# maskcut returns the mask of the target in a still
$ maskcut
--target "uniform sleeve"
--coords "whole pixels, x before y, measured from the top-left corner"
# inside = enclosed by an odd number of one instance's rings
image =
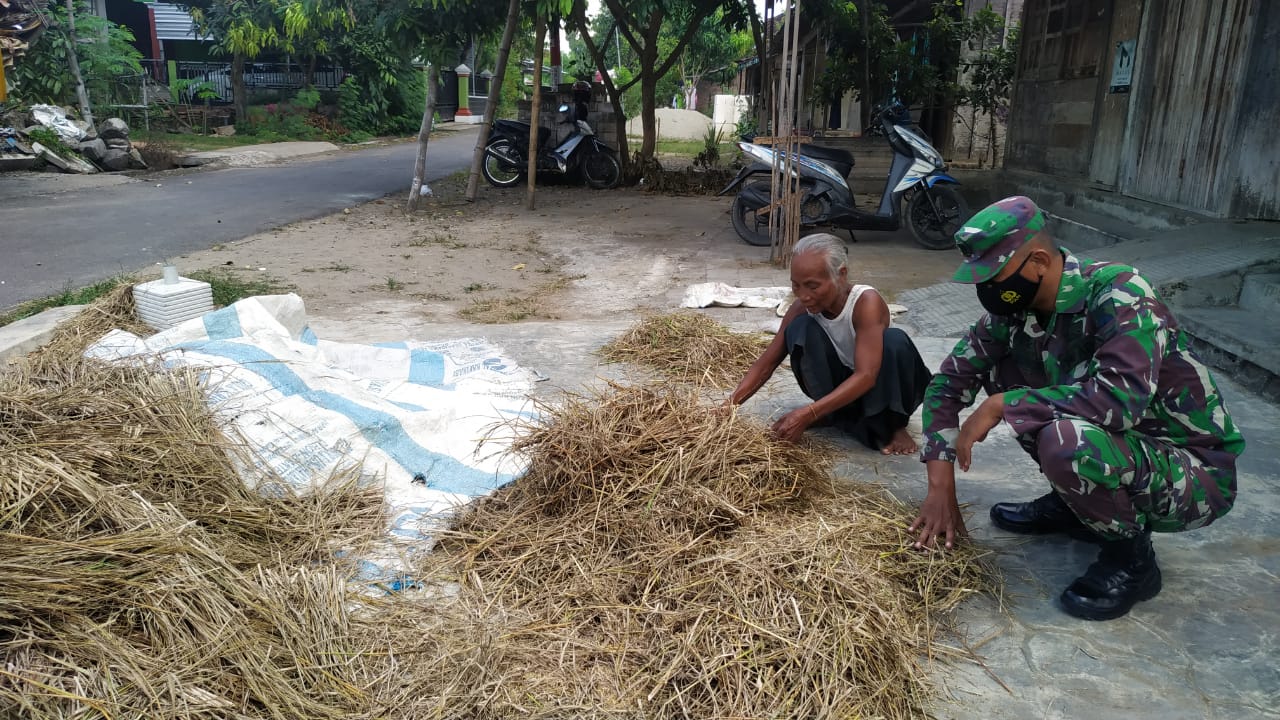
[[[968,332],[944,361],[926,390],[922,412],[924,441],[920,456],[921,461],[940,460],[954,461],[956,456],[954,445],[958,432],[960,411],[973,403],[983,383],[1000,360],[1008,354],[1011,331],[1007,323],[988,314],[983,316]]]
[[[1097,332],[1097,349],[1080,384],[1052,386],[1038,389],[1011,390],[1005,393],[1004,419],[1017,434],[1035,433],[1061,416],[1079,418],[1113,432],[1128,430],[1141,420],[1152,401],[1169,338],[1167,311],[1147,282],[1135,273],[1123,273],[1091,298],[1089,307]]]

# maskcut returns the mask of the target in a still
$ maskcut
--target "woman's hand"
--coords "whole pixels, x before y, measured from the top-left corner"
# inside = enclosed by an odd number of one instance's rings
[[[797,441],[800,437],[817,419],[817,415],[811,408],[812,406],[807,405],[788,413],[774,423],[770,429],[776,439],[792,442]]]

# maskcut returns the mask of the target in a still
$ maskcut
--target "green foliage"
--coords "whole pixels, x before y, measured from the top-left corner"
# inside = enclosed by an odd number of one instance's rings
[[[695,167],[706,169],[714,168],[718,164],[720,157],[720,145],[723,139],[723,134],[713,125],[708,127],[702,140],[703,144],[702,150],[695,156],[693,163]]]
[[[526,99],[522,73],[522,66],[517,53],[513,51],[509,57],[504,77],[504,82],[500,92],[495,118],[514,118],[517,114],[517,102]]]
[[[958,27],[956,35],[962,40],[966,52],[962,53],[959,81],[956,87],[955,99],[957,108],[956,117],[969,128],[971,136],[978,131],[976,120],[979,113],[991,119],[987,128],[991,165],[997,165],[999,149],[996,126],[1007,122],[1010,93],[1017,65],[1018,29],[1016,25],[1006,29],[1002,17],[987,8],[983,8]]]
[[[354,75],[346,78],[339,88],[338,101],[338,117],[340,122],[354,132],[373,133],[385,118],[386,105],[385,96],[371,96]]]
[[[931,20],[905,37],[900,37],[891,24],[886,8],[881,2],[871,2],[868,32],[864,35],[858,7],[868,0],[815,0],[821,6],[813,11],[823,13],[822,34],[827,41],[828,65],[816,82],[812,99],[820,103],[834,103],[850,90],[860,91],[865,69],[869,69],[871,98],[863,98],[864,103],[873,104],[893,97],[908,105],[930,105],[953,91],[950,79],[942,75],[941,68],[954,68],[959,48],[956,17],[963,11],[963,3],[952,0],[935,3]],[[869,68],[864,67],[864,58],[871,58]]]
[[[192,100],[203,102],[209,100],[215,100],[219,98],[216,87],[212,83],[195,78],[187,79],[180,78],[171,80],[169,85],[171,101],[175,104],[186,102]]]
[[[287,101],[248,108],[246,123],[237,123],[237,134],[253,137],[261,141],[314,140],[323,134],[324,118],[313,112],[319,101],[319,92],[312,89],[299,90],[294,98]]]
[[[312,88],[305,88],[297,91],[292,101],[293,105],[299,108],[314,112],[320,102],[320,92]]]
[[[70,44],[67,29],[67,13],[64,3],[51,0],[44,9],[49,26],[13,71],[9,79],[16,85],[13,94],[29,104],[45,103],[59,105],[75,104],[75,85],[69,69]],[[134,38],[129,30],[90,13],[84,2],[75,3],[78,59],[83,79],[92,104],[109,101],[113,80],[122,75],[141,73],[140,54],[132,45]]]
[[[57,155],[64,156],[73,151],[62,139],[55,130],[45,127],[33,127],[28,133],[29,139],[42,145]]]
[[[127,276],[119,276],[79,289],[66,288],[59,294],[23,303],[9,311],[0,315],[0,327],[37,314],[47,309],[72,305],[85,305],[112,291],[122,284],[134,282],[134,278]]]
[[[958,33],[969,51],[961,62],[961,80],[957,89],[957,101],[963,105],[969,105],[998,118],[1007,112],[1008,100],[1017,65],[1018,29],[1016,25],[1006,31],[1002,17],[985,6],[961,26]]]
[[[197,270],[184,274],[189,278],[210,283],[213,303],[217,307],[225,307],[248,297],[277,294],[294,290],[294,287],[277,278],[265,275],[239,274],[223,268]]]

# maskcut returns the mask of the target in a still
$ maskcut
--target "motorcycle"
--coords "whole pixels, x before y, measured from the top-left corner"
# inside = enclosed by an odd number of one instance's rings
[[[621,179],[621,167],[615,151],[599,140],[588,123],[581,118],[585,116],[585,105],[571,110],[568,104],[559,106],[559,124],[571,126],[571,132],[555,147],[549,147],[550,128],[539,126],[537,172],[565,175],[580,172],[589,186],[598,189],[610,189],[617,186]],[[524,182],[527,175],[530,125],[519,120],[495,120],[485,152],[482,174],[489,183],[496,187],[511,187]]]
[[[802,144],[794,161],[792,179],[801,195],[800,201],[801,227],[826,226],[850,230],[891,231],[899,229],[904,222],[922,247],[939,250],[955,248],[953,234],[969,216],[968,205],[954,186],[959,182],[947,174],[943,158],[921,134],[911,128],[910,113],[898,102],[877,106],[871,118],[872,134],[883,134],[893,151],[893,161],[876,211],[859,210],[847,179],[855,163],[849,151]],[[788,151],[739,141],[740,149],[753,160],[718,195],[726,195],[741,186],[730,210],[734,229],[743,240],[754,246],[770,246],[769,214],[772,203],[770,180],[746,180],[761,174],[769,177],[776,152],[784,165]]]

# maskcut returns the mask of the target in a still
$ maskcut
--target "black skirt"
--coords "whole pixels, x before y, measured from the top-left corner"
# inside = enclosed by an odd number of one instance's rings
[[[887,445],[895,432],[906,426],[910,417],[920,406],[932,376],[908,335],[900,329],[890,327],[884,333],[882,362],[874,386],[858,399],[830,414],[830,421],[866,446],[878,450]],[[794,374],[801,389],[808,397],[816,400],[826,396],[854,373],[841,362],[827,333],[817,321],[807,314],[794,318],[784,335]]]

